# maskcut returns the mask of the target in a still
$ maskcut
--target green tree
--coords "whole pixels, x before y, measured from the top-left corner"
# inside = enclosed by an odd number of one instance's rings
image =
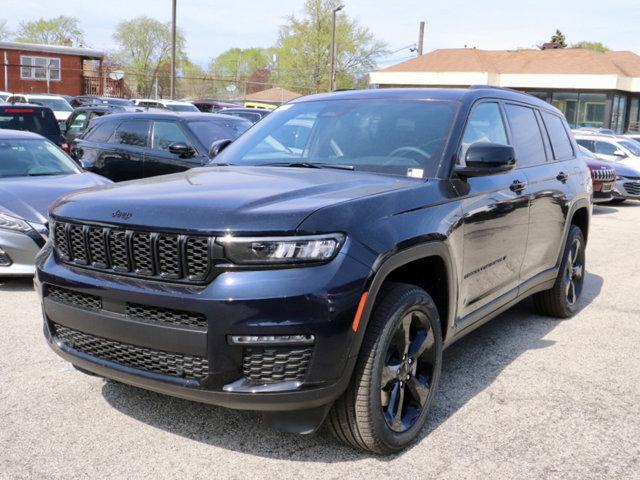
[[[302,17],[290,16],[281,28],[277,45],[277,67],[276,72],[280,83],[287,88],[304,93],[327,89],[330,84],[331,43],[332,29],[332,10],[339,5],[339,0],[306,0]],[[356,20],[350,19],[345,13],[339,12],[336,23],[337,63],[336,67],[338,88],[349,88],[360,84],[366,73],[376,68],[376,58],[386,53],[386,45],[375,37],[366,27],[360,26]]]
[[[133,76],[138,95],[145,96],[151,96],[157,78],[160,92],[165,93],[169,90],[165,86],[169,84],[170,67],[171,45],[171,33],[170,26],[148,17],[144,16],[119,23],[113,36],[118,48],[116,55],[118,62],[123,65],[130,78]],[[184,51],[185,40],[183,34],[178,31],[176,41],[176,61],[178,69],[182,60],[186,58]]]
[[[84,32],[80,27],[79,20],[75,17],[64,16],[62,15],[55,18],[49,19],[42,18],[38,20],[27,22],[22,22],[19,27],[16,36],[16,41],[20,42],[56,45],[62,45],[69,41],[76,45],[78,45],[84,42]]]
[[[7,25],[7,20],[5,19],[0,19],[0,41],[3,40],[8,40],[11,36],[12,34]]]
[[[209,69],[210,74],[215,77],[223,77],[240,81],[246,79],[258,70],[270,67],[272,53],[270,49],[258,48],[249,48],[245,49],[237,48],[231,48],[222,53],[212,60]]]
[[[581,41],[576,43],[572,43],[569,48],[581,49],[585,49],[592,50],[600,52],[605,52],[610,50],[609,48],[600,42],[586,41]]]
[[[557,29],[554,35],[552,35],[550,42],[556,46],[556,48],[566,48],[567,46],[565,37],[563,33],[558,29]]]
[[[203,68],[185,58],[182,62],[181,74],[178,86],[179,97],[199,98],[207,96],[213,93],[213,88],[211,80],[208,77],[207,73]]]

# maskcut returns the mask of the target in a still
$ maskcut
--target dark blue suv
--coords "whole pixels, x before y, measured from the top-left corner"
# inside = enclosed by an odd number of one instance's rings
[[[303,433],[312,432],[326,419],[338,438],[358,448],[380,453],[396,452],[414,440],[424,424],[441,373],[442,349],[530,294],[539,312],[565,318],[576,312],[585,277],[585,249],[591,214],[591,179],[561,112],[532,96],[501,89],[479,87],[467,89],[397,89],[338,92],[302,98],[282,106],[232,143],[224,140],[213,146],[211,165],[186,172],[79,192],[62,198],[51,210],[52,234],[37,263],[37,285],[43,301],[45,335],[52,348],[81,371],[179,397],[234,408],[263,411],[276,428]]]

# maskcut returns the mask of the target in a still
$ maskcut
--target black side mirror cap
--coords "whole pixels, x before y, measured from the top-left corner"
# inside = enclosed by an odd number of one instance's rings
[[[487,176],[508,172],[516,166],[515,152],[512,146],[501,144],[485,142],[476,142],[468,147],[465,157],[465,166],[456,166],[455,171],[459,176],[464,178],[468,177]]]
[[[168,149],[170,153],[175,154],[183,158],[187,158],[192,156],[195,154],[195,150],[190,146],[185,143],[181,142],[176,142],[169,145]]]
[[[229,145],[234,141],[230,139],[219,139],[221,140],[214,141],[211,146],[208,153],[209,158],[212,159],[218,155]]]

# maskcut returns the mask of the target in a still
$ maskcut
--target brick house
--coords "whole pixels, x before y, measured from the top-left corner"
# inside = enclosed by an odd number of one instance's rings
[[[2,41],[0,45],[0,90],[15,93],[48,93],[74,96],[91,93],[99,93],[103,90],[102,69],[103,52],[92,49],[58,45],[42,45]]]

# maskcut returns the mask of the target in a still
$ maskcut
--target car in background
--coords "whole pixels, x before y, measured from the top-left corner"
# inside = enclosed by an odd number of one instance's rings
[[[219,112],[226,115],[231,115],[236,116],[247,119],[253,123],[257,122],[272,112],[270,110],[251,108],[246,108],[238,107],[236,108],[225,108]]]
[[[75,108],[82,106],[91,105],[98,105],[119,106],[121,107],[132,106],[134,105],[132,101],[127,99],[119,98],[98,96],[92,95],[82,95],[71,98],[73,99],[70,102],[71,106]]]
[[[204,98],[202,99],[193,99],[195,100],[186,99],[183,101],[188,101],[198,108],[201,112],[218,112],[223,109],[228,108],[234,108],[242,106],[234,103],[220,101],[215,99]]]
[[[69,144],[61,132],[60,126],[50,108],[38,105],[24,104],[0,104],[0,129],[5,130],[17,130],[33,132],[46,138],[58,146],[66,152],[69,152]]]
[[[83,171],[64,153],[50,141],[36,134],[29,132],[9,130],[0,130],[0,276],[13,276],[34,275],[34,257],[45,243],[48,236],[48,209],[58,197],[80,189],[108,184],[110,181],[98,175]]]
[[[0,91],[0,101],[6,101],[12,94],[9,92]]]
[[[625,134],[622,137],[630,139],[639,143],[640,143],[640,132],[629,132]]]
[[[169,110],[176,112],[200,112],[192,103],[188,102],[174,100],[152,99],[133,99],[132,101],[135,106],[154,108]]]
[[[578,144],[593,152],[599,159],[607,161],[619,162],[633,167],[640,168],[640,144],[633,140],[622,136],[594,134],[580,134],[574,131],[574,135]]]
[[[130,180],[183,171],[195,167],[206,165],[210,161],[209,152],[215,141],[235,139],[252,125],[249,121],[231,116],[207,113],[178,113],[162,111],[157,112],[117,113],[97,118],[82,136],[74,140],[71,146],[72,154],[84,168],[104,176],[114,181]]]
[[[72,106],[69,103],[64,97],[59,95],[39,94],[12,94],[6,101],[10,103],[27,103],[45,106],[52,110],[59,124],[64,124],[73,110]]]
[[[589,168],[593,186],[593,202],[597,204],[609,202],[614,200],[614,188],[616,177],[616,172],[614,168],[613,162],[601,160],[585,147],[578,145],[582,157]]]
[[[69,143],[74,139],[81,135],[89,126],[93,120],[102,116],[113,113],[134,112],[141,112],[146,110],[142,107],[128,106],[120,106],[104,104],[95,104],[76,108],[68,119],[64,128],[64,133],[66,138]]]
[[[612,203],[621,203],[628,199],[633,199],[640,200],[640,169],[632,166],[626,165],[620,162],[610,162],[610,164],[615,170],[616,176],[615,185],[613,189],[613,196]],[[579,145],[583,158],[593,161],[597,161],[598,159],[595,154],[584,147]]]

